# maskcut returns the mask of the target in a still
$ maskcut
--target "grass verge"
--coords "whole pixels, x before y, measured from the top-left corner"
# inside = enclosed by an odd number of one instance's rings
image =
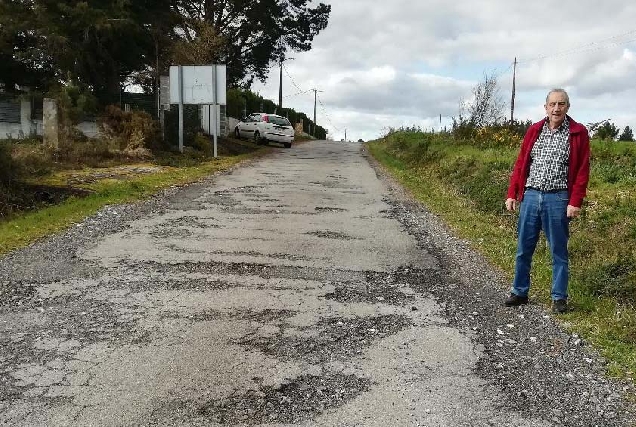
[[[634,381],[636,369],[636,317],[634,283],[636,264],[632,257],[636,233],[635,218],[632,209],[634,191],[631,174],[621,175],[620,171],[608,167],[601,156],[615,164],[617,159],[599,150],[600,154],[595,158],[585,214],[572,223],[570,245],[570,305],[574,309],[559,318],[564,326],[593,344],[606,359],[608,374]],[[508,175],[516,153],[515,149],[503,147],[493,149],[464,146],[441,139],[437,141],[426,134],[398,134],[366,144],[370,153],[406,188],[432,212],[441,217],[459,237],[466,239],[511,281],[516,247],[516,215],[506,212],[503,207]],[[544,238],[539,243],[533,263],[531,298],[549,307],[550,301],[551,262]]]
[[[133,175],[120,179],[103,178],[79,185],[78,187],[93,191],[91,195],[81,198],[71,197],[60,204],[47,207],[12,217],[0,223],[0,255],[25,246],[52,234],[59,232],[93,214],[106,205],[130,202],[146,198],[168,187],[188,184],[214,173],[226,170],[238,163],[267,151],[266,149],[257,152],[195,162],[188,161],[186,166],[162,166],[157,172],[141,175]],[[81,171],[62,171],[37,180],[41,183],[52,184],[60,184],[65,181],[69,174],[91,176],[91,169],[85,169]],[[179,164],[184,161],[177,159],[171,162],[164,158],[163,163]],[[100,168],[102,174],[109,168]]]

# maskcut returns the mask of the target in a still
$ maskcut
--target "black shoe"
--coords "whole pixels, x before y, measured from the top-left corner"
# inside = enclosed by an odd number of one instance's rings
[[[528,297],[526,296],[519,296],[513,293],[511,293],[509,297],[506,299],[504,304],[508,307],[515,306],[523,305],[528,303]]]
[[[553,313],[560,314],[566,313],[568,310],[568,306],[567,301],[568,300],[564,299],[553,300],[552,309]]]

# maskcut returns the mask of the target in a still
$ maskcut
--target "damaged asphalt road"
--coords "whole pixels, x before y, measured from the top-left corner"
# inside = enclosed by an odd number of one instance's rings
[[[367,157],[359,145],[320,141],[299,145],[187,187],[172,189],[144,203],[106,208],[65,233],[0,259],[0,425],[24,426],[204,426],[225,425],[384,426],[630,426],[636,418],[627,394],[635,394],[632,385],[605,378],[603,361],[583,340],[564,331],[539,305],[511,309],[500,307],[508,285],[481,257],[451,235],[439,220],[413,201]]]

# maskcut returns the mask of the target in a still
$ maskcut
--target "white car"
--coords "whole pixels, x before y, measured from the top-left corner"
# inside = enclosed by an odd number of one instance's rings
[[[253,113],[238,123],[234,130],[235,135],[238,139],[242,137],[253,139],[255,143],[259,144],[263,143],[266,144],[270,141],[278,142],[284,144],[285,148],[290,148],[294,139],[294,128],[287,118],[275,114],[259,113]]]

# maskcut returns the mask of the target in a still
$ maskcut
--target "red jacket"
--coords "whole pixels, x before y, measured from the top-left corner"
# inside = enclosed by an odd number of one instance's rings
[[[586,194],[586,190],[589,179],[590,165],[590,148],[589,135],[586,127],[574,121],[568,116],[570,131],[570,151],[568,173],[568,183],[569,205],[580,207]],[[537,140],[547,118],[532,125],[528,130],[524,138],[510,178],[510,183],[506,197],[522,201],[526,182],[529,175],[531,161],[530,156],[533,145]]]

